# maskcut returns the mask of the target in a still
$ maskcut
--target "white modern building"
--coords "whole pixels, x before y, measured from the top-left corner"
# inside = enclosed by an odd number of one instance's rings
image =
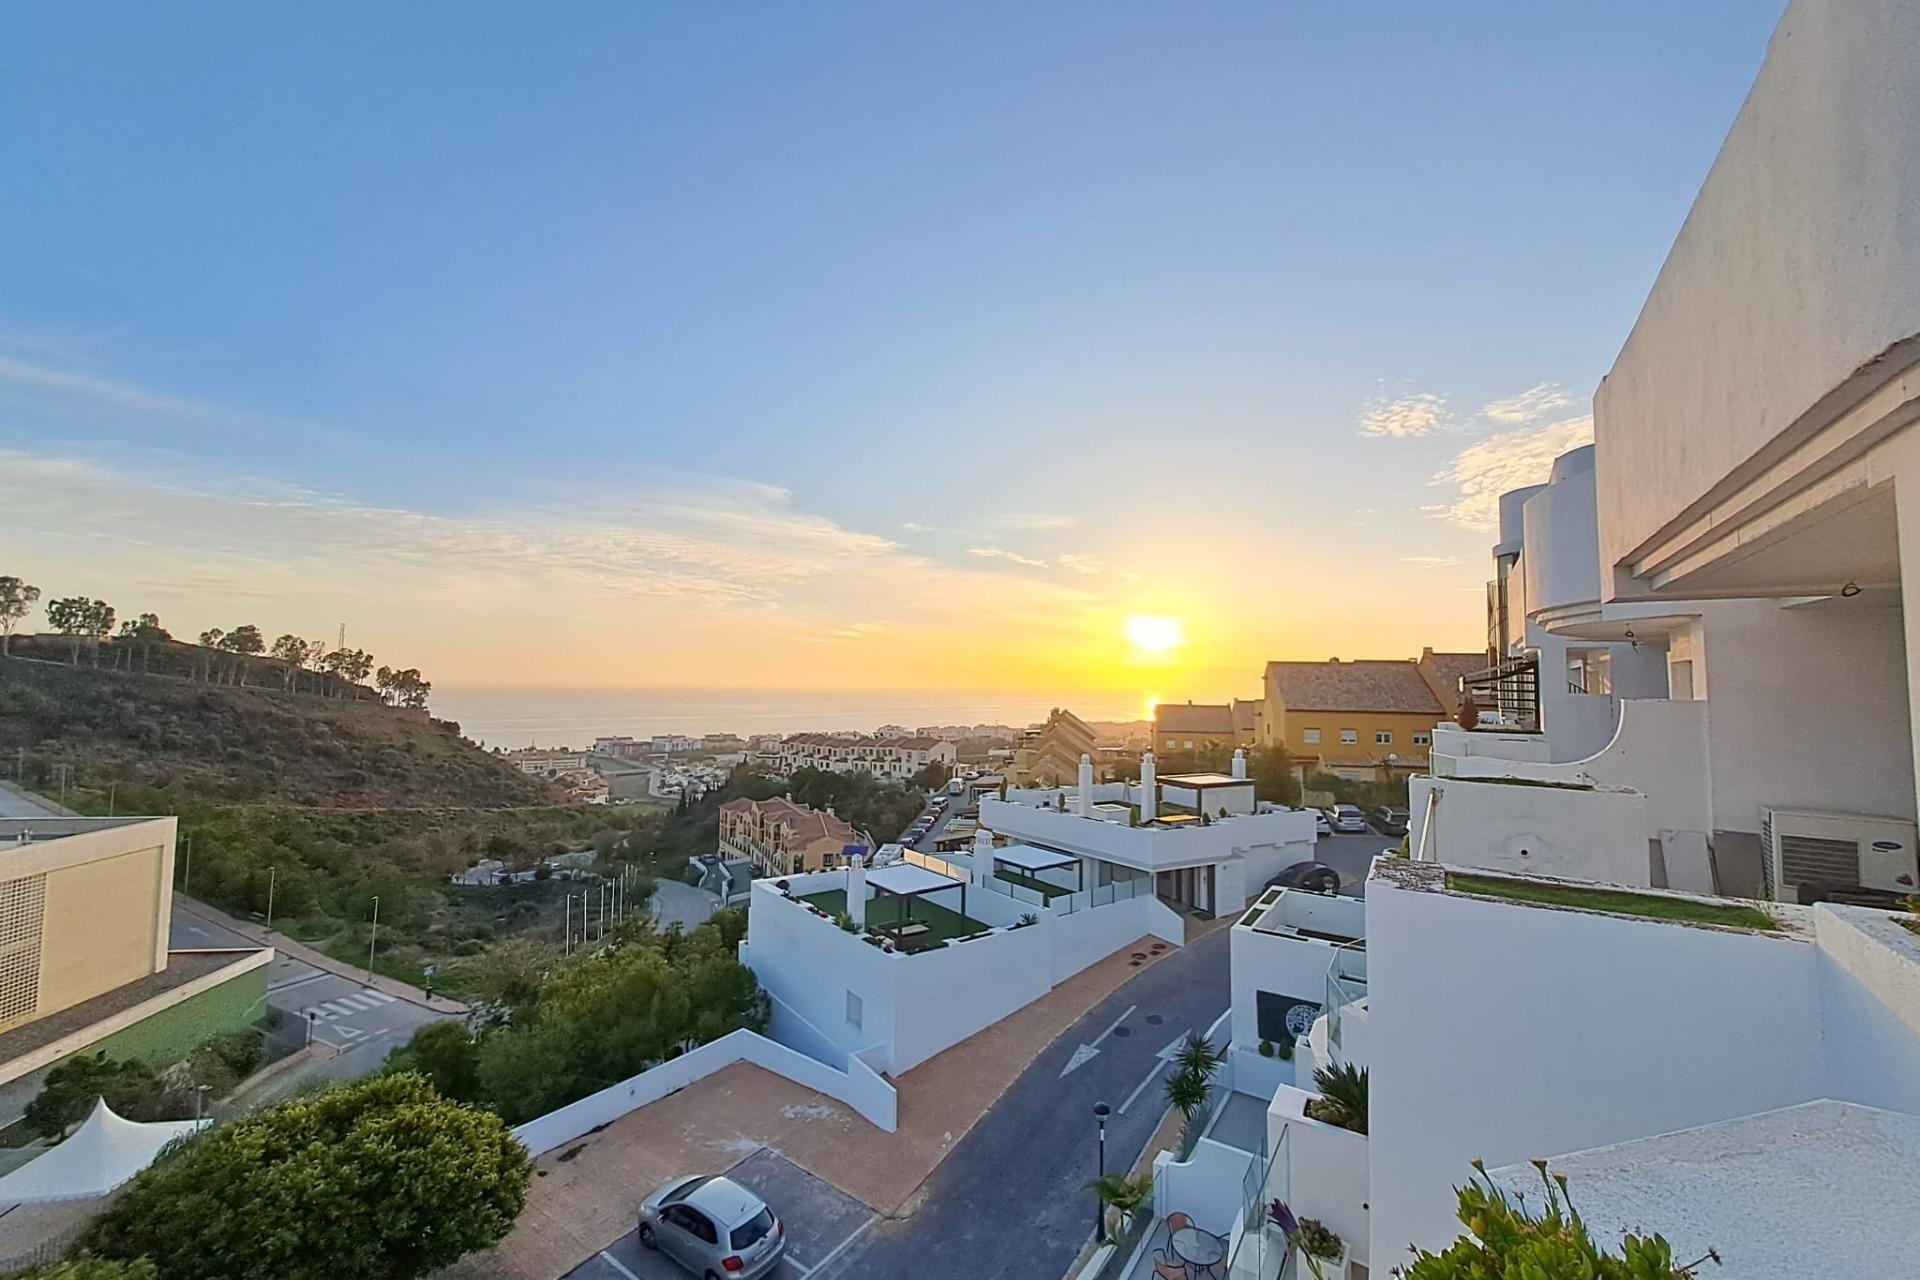
[[[1791,0],[1754,86],[1595,404],[1595,448],[1563,457],[1546,484],[1507,496],[1489,603],[1491,668],[1469,684],[1489,723],[1435,734],[1432,778],[1415,780],[1408,857],[1377,857],[1366,888],[1363,949],[1315,938],[1286,894],[1254,904],[1235,929],[1231,1066],[1238,1088],[1249,1039],[1270,1041],[1324,956],[1326,997],[1286,1068],[1259,1054],[1249,1089],[1274,1076],[1264,1150],[1234,1172],[1205,1147],[1156,1165],[1155,1210],[1185,1212],[1229,1241],[1229,1274],[1272,1280],[1287,1255],[1263,1209],[1271,1198],[1337,1232],[1347,1252],[1332,1274],[1383,1271],[1462,1236],[1453,1192],[1483,1159],[1496,1183],[1541,1202],[1535,1159],[1561,1174],[1597,1241],[1617,1252],[1622,1234],[1665,1235],[1680,1265],[1717,1251],[1716,1277],[1909,1277],[1920,1196],[1920,918],[1897,906],[1914,885],[1917,632],[1905,588],[1920,581],[1920,99],[1920,7],[1901,0]],[[1333,1063],[1370,1073],[1364,1132],[1328,1121],[1311,1070]]]
[[[1139,782],[1094,784],[1092,758],[1082,755],[1078,786],[1011,790],[1005,799],[982,799],[979,824],[1001,838],[1081,860],[1083,882],[1094,887],[1151,876],[1152,892],[1178,907],[1209,915],[1237,912],[1286,866],[1313,858],[1315,836],[1312,814],[1257,801],[1242,750],[1236,750],[1231,774],[1186,774],[1157,777],[1153,754],[1143,756]]]

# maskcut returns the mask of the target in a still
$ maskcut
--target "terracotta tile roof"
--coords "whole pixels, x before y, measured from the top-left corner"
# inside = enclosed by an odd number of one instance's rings
[[[760,823],[775,822],[784,823],[790,831],[795,842],[807,845],[824,838],[845,845],[863,842],[852,827],[841,818],[793,802],[783,797],[774,797],[763,802],[741,797],[725,802],[720,807],[722,812],[749,812],[755,814]]]
[[[1411,659],[1310,662],[1268,662],[1268,680],[1276,683],[1286,711],[1334,711],[1445,714],[1443,708]]]
[[[1230,734],[1235,730],[1231,708],[1225,704],[1172,703],[1156,705],[1154,715],[1156,729],[1169,732],[1197,732]]]
[[[1485,652],[1458,653],[1435,652],[1431,659],[1433,668],[1449,689],[1457,690],[1461,677],[1487,669],[1489,663]]]

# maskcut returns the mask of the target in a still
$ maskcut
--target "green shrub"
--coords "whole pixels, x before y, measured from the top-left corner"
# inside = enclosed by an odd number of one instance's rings
[[[1475,1179],[1456,1189],[1457,1217],[1469,1230],[1439,1255],[1415,1248],[1415,1261],[1403,1272],[1407,1280],[1481,1280],[1492,1277],[1580,1277],[1584,1280],[1670,1280],[1693,1276],[1704,1263],[1721,1261],[1714,1249],[1690,1264],[1676,1265],[1669,1242],[1662,1236],[1624,1236],[1622,1255],[1615,1257],[1596,1244],[1568,1197],[1565,1175],[1549,1174],[1545,1160],[1534,1161],[1546,1191],[1544,1213],[1532,1217],[1487,1178],[1483,1162],[1473,1161]]]
[[[1307,1116],[1363,1135],[1368,1132],[1369,1074],[1366,1068],[1356,1068],[1351,1064],[1338,1064],[1319,1068],[1314,1073],[1314,1083],[1322,1096],[1308,1101],[1303,1109]]]
[[[145,1258],[128,1261],[104,1259],[82,1255],[59,1262],[37,1266],[24,1271],[11,1273],[11,1280],[159,1280],[159,1273],[153,1262]]]

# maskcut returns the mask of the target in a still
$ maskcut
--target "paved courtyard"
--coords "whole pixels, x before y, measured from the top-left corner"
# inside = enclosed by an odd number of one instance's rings
[[[722,1171],[728,1178],[759,1195],[782,1220],[789,1246],[780,1264],[770,1275],[778,1280],[800,1280],[839,1255],[876,1218],[871,1209],[772,1151],[764,1148]],[[687,1274],[663,1254],[645,1250],[632,1230],[567,1273],[565,1280],[679,1280]]]
[[[1043,1050],[1127,980],[1157,967],[1179,951],[1156,939],[1144,939],[1078,974],[1035,1002],[898,1078],[900,1128],[884,1134],[844,1104],[747,1063],[736,1063],[540,1158],[524,1212],[496,1253],[475,1256],[442,1274],[466,1280],[488,1277],[551,1280],[606,1252],[623,1266],[632,1266],[614,1246],[633,1229],[638,1206],[644,1196],[675,1175],[726,1170],[765,1150],[883,1218],[910,1214],[928,1177]]]

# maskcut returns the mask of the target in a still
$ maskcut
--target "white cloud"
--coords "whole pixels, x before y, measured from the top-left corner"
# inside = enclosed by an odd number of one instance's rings
[[[1496,426],[1510,428],[1531,425],[1573,406],[1574,402],[1560,387],[1551,383],[1541,383],[1521,393],[1489,402],[1481,411],[1481,418]]]
[[[1389,399],[1383,395],[1371,400],[1359,419],[1359,431],[1362,436],[1381,438],[1418,438],[1435,434],[1448,428],[1451,418],[1446,399],[1434,393],[1416,393]]]
[[[1105,563],[1096,557],[1073,553],[1059,555],[1057,562],[1058,566],[1083,575],[1094,576],[1104,573],[1106,569]]]
[[[1421,508],[1463,527],[1476,530],[1492,530],[1498,527],[1498,498],[1513,489],[1546,481],[1554,458],[1593,439],[1593,422],[1589,415],[1537,427],[1526,427],[1490,436],[1469,445],[1432,479],[1431,484],[1451,487],[1458,492],[1453,502]]]
[[[980,558],[1002,560],[1030,568],[1048,568],[1048,561],[1031,557],[1002,548],[989,546],[968,548],[968,554]]]
[[[1461,563],[1458,556],[1407,556],[1399,558],[1401,563],[1424,568],[1436,568],[1452,566]]]
[[[908,520],[901,525],[903,531],[911,533],[930,533],[935,531],[932,526]]]

